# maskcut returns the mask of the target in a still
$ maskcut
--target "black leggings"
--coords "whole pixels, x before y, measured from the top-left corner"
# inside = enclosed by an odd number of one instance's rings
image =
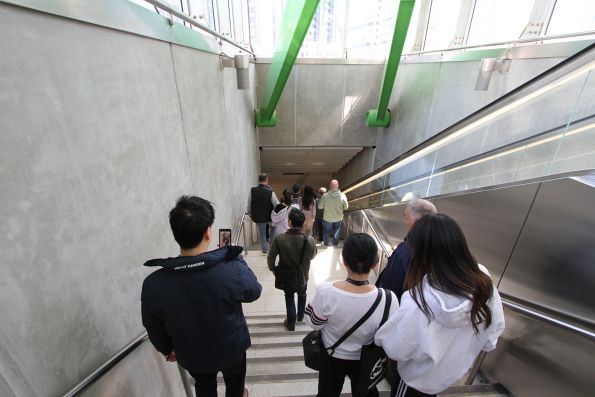
[[[332,357],[330,359],[330,365],[324,367],[319,371],[318,393],[318,397],[336,397],[340,396],[346,375],[349,377],[351,384],[351,389],[353,390],[357,389],[360,366],[360,360],[345,360]],[[379,395],[376,387],[373,387],[368,394],[368,397],[376,397]]]

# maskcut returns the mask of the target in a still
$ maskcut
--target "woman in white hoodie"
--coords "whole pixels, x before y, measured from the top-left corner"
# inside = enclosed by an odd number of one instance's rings
[[[469,250],[462,230],[453,219],[443,214],[429,214],[419,219],[408,234],[408,240],[413,250],[413,261],[404,284],[409,290],[403,295],[400,307],[379,330],[375,337],[375,343],[383,347],[390,358],[398,362],[399,379],[391,392],[392,397],[402,397],[434,395],[443,391],[462,377],[469,369],[480,352],[493,350],[499,337],[504,329],[504,316],[500,297],[485,267],[479,265]]]
[[[282,198],[283,197],[280,203],[275,207],[271,213],[271,243],[276,235],[285,233],[289,229],[288,220],[289,213],[291,210],[291,208],[295,208],[300,209],[298,204],[292,204],[292,194],[290,189],[284,189]]]

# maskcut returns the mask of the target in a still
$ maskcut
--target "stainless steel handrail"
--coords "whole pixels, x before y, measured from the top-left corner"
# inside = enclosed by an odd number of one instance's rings
[[[387,258],[390,257],[390,254],[384,245],[371,223],[369,219],[363,210],[360,210],[364,218],[371,230]]]
[[[188,15],[179,11],[172,7],[170,5],[159,0],[143,0],[158,8],[171,14],[210,34],[240,49],[252,55],[255,55],[254,52],[244,47],[230,39],[222,35],[206,26],[201,24],[192,18]]]
[[[240,234],[244,234],[244,247],[247,252],[246,239],[246,235],[244,231],[244,225],[247,213],[243,213],[240,221],[239,222],[237,229],[238,230],[234,243],[237,246],[239,242],[240,236]]]
[[[544,41],[578,37],[595,35],[595,29],[590,31],[586,31],[566,34],[553,35],[514,40],[515,41],[506,41],[489,43],[465,46],[445,48],[445,49],[428,50],[406,53],[401,56],[421,55],[433,53],[449,52],[486,47],[491,47],[505,45],[513,45],[527,43]]]
[[[538,320],[544,321],[548,323],[559,327],[577,334],[591,339],[595,339],[595,332],[586,329],[557,319],[548,315],[506,298],[506,295],[500,294],[503,306],[509,309],[531,318]],[[466,386],[472,384],[480,369],[486,356],[486,352],[481,352],[476,359],[471,370],[470,370],[465,382]]]
[[[143,332],[123,348],[115,354],[102,365],[63,395],[63,397],[73,397],[77,395],[87,388],[113,367],[126,356],[144,342],[148,337],[147,332]]]
[[[73,397],[78,395],[90,386],[113,367],[120,361],[148,339],[148,335],[147,332],[143,332],[110,358],[98,368],[63,395],[62,397]],[[185,369],[178,364],[178,367],[182,381],[187,397],[192,397],[191,385],[190,384]],[[243,213],[238,228],[238,233],[235,240],[235,245],[238,245],[240,235],[244,229],[244,222],[247,214]],[[244,234],[244,240],[246,240],[245,232]]]
[[[595,332],[589,330],[579,326],[577,326],[555,318],[521,304],[512,301],[504,297],[500,297],[504,306],[514,311],[518,312],[531,318],[544,321],[580,335],[591,339],[595,339]]]

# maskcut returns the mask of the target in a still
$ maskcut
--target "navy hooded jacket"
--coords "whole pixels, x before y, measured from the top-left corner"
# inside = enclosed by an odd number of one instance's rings
[[[242,247],[226,246],[217,250],[206,252],[197,256],[156,259],[145,262],[145,266],[158,266],[163,267],[147,276],[143,284],[141,296],[142,306],[142,320],[152,343],[158,351],[165,355],[175,351],[178,362],[189,371],[197,373],[213,373],[240,363],[247,349],[251,344],[248,328],[242,309],[242,302],[252,302],[260,297],[262,287],[251,270],[240,255]]]

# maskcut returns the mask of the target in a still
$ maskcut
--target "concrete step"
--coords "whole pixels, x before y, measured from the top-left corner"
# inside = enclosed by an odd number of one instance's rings
[[[453,386],[438,395],[440,397],[502,397],[508,396],[507,390],[499,384],[476,384],[472,385]]]
[[[265,335],[251,334],[252,345],[272,343],[293,342],[299,341],[299,344],[308,332],[309,331],[297,331],[293,332],[275,332],[265,333]]]
[[[300,359],[295,361],[285,361],[271,360],[255,363],[248,363],[247,374],[248,376],[259,375],[282,374],[296,374],[313,373],[317,374],[317,372],[305,366],[302,356]]]
[[[298,356],[303,357],[303,350],[300,343],[299,347],[282,348],[268,349],[255,349],[253,345],[247,352],[247,359],[255,358],[264,357],[274,358],[290,356]]]
[[[282,321],[277,323],[273,323],[269,322],[267,323],[249,324],[248,328],[251,335],[258,333],[265,332],[283,332],[290,333],[293,331],[288,331],[284,326]],[[309,332],[313,330],[310,327],[303,323],[296,323],[295,328],[296,331],[305,331]]]
[[[249,376],[246,377],[246,383],[252,397],[277,397],[281,396],[288,397],[301,396],[305,397],[316,396],[318,383],[318,374],[315,373],[306,379],[296,376],[287,376],[279,377],[277,382],[273,374],[266,382],[261,378],[253,377],[262,381],[250,383]],[[389,397],[390,385],[384,381],[378,385],[381,397]],[[347,378],[344,384],[342,395],[351,396],[350,384]],[[219,379],[218,390],[219,395],[223,395],[224,389],[223,379]]]

